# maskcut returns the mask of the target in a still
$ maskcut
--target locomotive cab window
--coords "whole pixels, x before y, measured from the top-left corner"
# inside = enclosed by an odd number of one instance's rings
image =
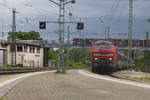
[[[103,45],[101,44],[96,44],[95,47],[95,49],[100,50],[104,49],[103,48]]]
[[[101,44],[96,44],[95,47],[95,49],[100,50],[104,49],[105,50],[112,50],[112,45],[108,44],[103,44],[105,45]]]
[[[105,44],[104,49],[107,50],[112,50],[112,45],[108,44]]]

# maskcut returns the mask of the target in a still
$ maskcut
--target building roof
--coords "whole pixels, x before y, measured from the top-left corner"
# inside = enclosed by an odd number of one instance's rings
[[[24,45],[29,46],[40,47],[40,45],[35,44],[31,43],[27,43],[17,42],[16,45]],[[14,43],[12,43],[3,43],[6,45],[10,45]]]
[[[112,42],[103,40],[95,42],[95,44],[102,44],[100,43],[112,44]]]

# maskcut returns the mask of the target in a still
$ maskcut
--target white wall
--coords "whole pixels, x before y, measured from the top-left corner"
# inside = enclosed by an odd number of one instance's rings
[[[27,48],[27,52],[24,51],[24,45],[22,45],[22,52],[18,52],[18,50],[16,53],[16,64],[23,64],[23,66],[30,67],[43,67],[43,48],[40,48],[40,53],[37,53],[37,47],[35,46],[31,46],[34,47],[35,48],[35,52],[33,53],[34,52],[30,52],[30,46],[27,45],[25,46],[29,46]],[[8,53],[7,51],[8,57],[8,59],[7,57],[8,61],[8,64],[11,64],[11,59],[10,44],[7,48]],[[17,49],[17,48],[16,46],[16,51]]]

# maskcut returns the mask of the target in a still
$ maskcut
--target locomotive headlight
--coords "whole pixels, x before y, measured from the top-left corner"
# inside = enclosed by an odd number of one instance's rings
[[[112,58],[109,58],[109,60],[112,60]]]
[[[95,58],[95,60],[98,60],[98,58]]]

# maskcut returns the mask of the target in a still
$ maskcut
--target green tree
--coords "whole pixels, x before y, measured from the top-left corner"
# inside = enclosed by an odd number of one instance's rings
[[[52,60],[56,60],[58,57],[58,51],[54,51],[53,49],[49,49],[49,59]]]
[[[16,32],[16,39],[21,40],[42,40],[42,38],[40,36],[39,32],[34,32],[36,31],[32,30],[28,32],[24,32],[20,31]],[[8,35],[9,39],[11,37],[12,33],[13,32],[9,32]]]
[[[70,48],[68,49],[64,49],[64,64],[66,67],[68,63],[67,56],[69,56],[69,66],[72,67],[78,67],[91,66],[91,49],[85,49],[81,48],[71,49]],[[59,50],[55,51],[52,49],[49,50],[49,56],[48,54],[49,58],[49,59],[57,61],[56,62],[56,67],[58,63],[58,51]],[[66,51],[68,50],[68,52]]]
[[[150,22],[150,18],[146,21]]]
[[[48,56],[50,60],[55,60],[56,64],[55,62],[55,66],[58,66],[58,51],[54,51],[53,49],[49,49],[49,51]]]

